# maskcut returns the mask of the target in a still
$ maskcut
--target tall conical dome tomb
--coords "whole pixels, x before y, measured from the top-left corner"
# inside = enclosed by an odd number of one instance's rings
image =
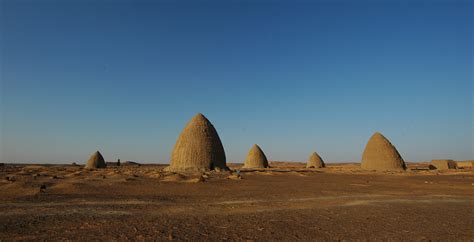
[[[325,166],[325,164],[321,157],[315,152],[313,152],[310,156],[307,163],[306,168],[324,168]]]
[[[106,168],[106,163],[103,157],[99,151],[95,151],[90,157],[86,163],[86,164],[85,168],[90,169],[102,168]]]
[[[165,170],[175,172],[199,172],[213,170],[227,170],[225,152],[223,146],[216,130],[209,120],[205,116],[198,112],[188,123],[178,138],[172,152],[170,164]]]
[[[404,161],[395,147],[391,144],[389,140],[380,133],[376,132],[369,140],[363,153],[362,158],[361,166],[363,169],[370,170],[384,171],[393,170],[405,170],[406,166]]]
[[[269,167],[267,158],[266,157],[264,153],[261,149],[257,144],[254,144],[250,150],[248,154],[245,162],[243,167],[241,168],[267,168]]]

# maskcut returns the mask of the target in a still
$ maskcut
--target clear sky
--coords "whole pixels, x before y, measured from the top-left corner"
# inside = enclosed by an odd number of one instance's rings
[[[229,162],[242,162],[253,143],[259,144],[271,160],[305,161],[311,152],[316,151],[328,162],[359,161],[366,142],[375,131],[379,131],[392,141],[406,161],[430,160],[437,158],[474,159],[473,98],[473,1],[465,1],[165,1],[47,0],[43,1],[1,0],[1,162],[84,162],[92,152],[99,149],[107,160],[126,160],[167,163],[174,143],[185,124],[198,112],[205,114],[218,130]]]

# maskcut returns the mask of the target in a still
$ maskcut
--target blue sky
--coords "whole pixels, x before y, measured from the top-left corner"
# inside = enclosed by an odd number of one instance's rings
[[[218,130],[229,162],[242,162],[253,143],[259,144],[271,160],[305,161],[311,152],[316,151],[328,162],[359,161],[366,142],[375,131],[380,131],[396,146],[405,160],[416,161],[446,158],[461,160],[474,158],[473,44],[473,1],[104,1],[23,1],[3,0],[1,4],[1,161],[6,162],[83,162],[94,150],[100,150],[107,160],[126,160],[167,163],[177,136],[191,117],[200,112],[207,116]]]

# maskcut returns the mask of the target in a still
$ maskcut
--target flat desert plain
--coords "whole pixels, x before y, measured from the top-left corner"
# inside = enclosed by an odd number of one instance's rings
[[[273,162],[270,169],[241,171],[239,177],[236,172],[209,172],[201,174],[184,174],[163,172],[164,165],[123,166],[96,170],[87,170],[80,166],[66,165],[20,165],[6,164],[0,168],[0,240],[139,240],[252,240],[256,241],[293,240],[351,240],[358,239],[425,240],[459,240],[472,241],[474,237],[474,171],[470,169],[447,171],[427,170],[417,171],[409,169],[405,172],[372,172],[359,170],[358,164],[329,164],[325,169],[306,169],[302,163],[279,163]],[[239,169],[239,164],[230,164],[231,169]]]

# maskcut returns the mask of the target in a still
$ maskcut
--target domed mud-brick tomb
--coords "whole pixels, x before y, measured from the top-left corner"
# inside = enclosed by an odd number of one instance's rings
[[[321,157],[315,152],[313,152],[310,156],[307,163],[306,168],[324,168],[325,166],[325,164]]]
[[[243,167],[241,168],[267,168],[269,167],[267,158],[266,157],[264,153],[261,149],[257,144],[254,144],[250,150],[248,154],[245,162]]]
[[[89,169],[106,168],[106,163],[103,157],[99,151],[97,151],[91,155],[86,164],[85,168]]]
[[[366,170],[389,171],[401,170],[405,170],[406,166],[404,161],[395,147],[391,144],[389,140],[380,133],[376,132],[369,140],[363,153],[362,158],[361,167]]]
[[[171,155],[170,165],[164,169],[165,171],[178,172],[199,172],[213,170],[229,170],[226,164],[226,158],[223,146],[216,130],[209,120],[205,116],[199,113],[190,120],[178,138]]]

